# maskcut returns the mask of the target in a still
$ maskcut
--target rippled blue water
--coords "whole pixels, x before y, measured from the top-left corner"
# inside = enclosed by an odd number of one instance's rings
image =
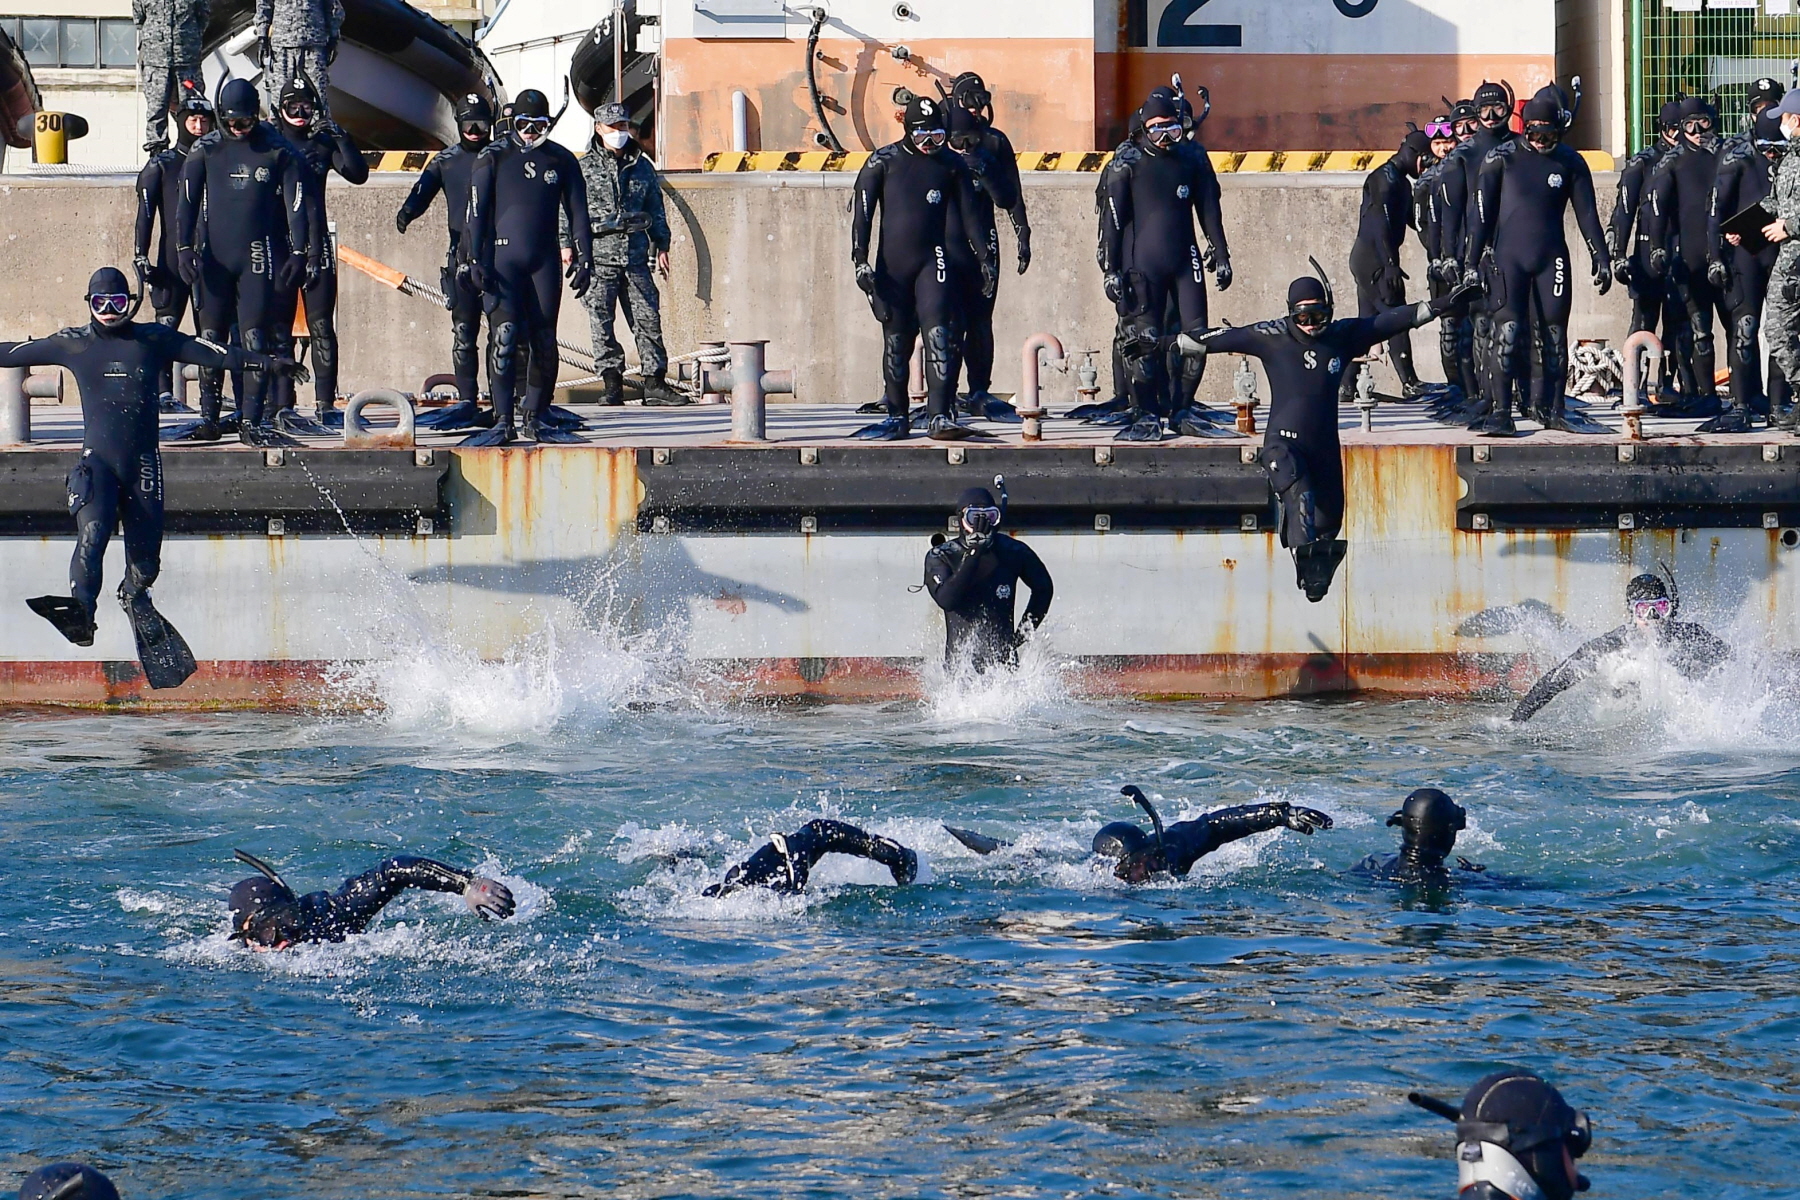
[[[1493,705],[1361,702],[1159,706],[1046,698],[984,722],[979,706],[562,708],[515,729],[441,728],[443,713],[390,721],[299,716],[9,718],[0,757],[0,974],[0,1168],[83,1155],[116,1175],[129,1197],[694,1196],[1452,1196],[1449,1127],[1403,1103],[1409,1087],[1453,1096],[1499,1062],[1541,1069],[1596,1119],[1595,1197],[1792,1195],[1785,1160],[1795,1152],[1800,731],[1761,707],[1676,709],[1625,719],[1588,700],[1562,701],[1528,737],[1497,723]],[[482,926],[450,899],[412,895],[352,944],[252,957],[222,940],[234,845],[271,857],[296,884],[327,886],[399,850],[502,872],[524,901],[514,923]],[[1180,884],[1129,891],[1081,859],[1097,824],[1129,814],[1116,789],[1132,780],[1161,797],[1168,815],[1274,795],[1326,808],[1339,825],[1310,839],[1275,833],[1226,849]],[[868,824],[920,848],[929,870],[911,889],[829,862],[805,900],[699,897],[732,856],[821,812]],[[1358,879],[1347,868],[1394,841],[1382,822],[1408,788],[1442,784],[1472,809],[1462,848],[1498,878],[1435,902]],[[1022,840],[1024,852],[979,861],[940,831],[945,818]]]

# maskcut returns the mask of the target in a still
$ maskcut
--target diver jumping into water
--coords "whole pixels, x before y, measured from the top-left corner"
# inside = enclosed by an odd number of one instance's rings
[[[1352,871],[1388,882],[1443,887],[1468,873],[1482,872],[1485,868],[1458,855],[1454,869],[1445,863],[1455,844],[1457,833],[1466,828],[1467,811],[1438,788],[1419,788],[1408,795],[1400,808],[1387,819],[1385,825],[1402,829],[1402,846],[1397,854],[1369,854]]]
[[[917,853],[890,838],[874,835],[854,825],[830,819],[813,819],[791,834],[771,836],[770,842],[728,871],[723,881],[706,888],[702,895],[715,898],[757,886],[786,896],[804,892],[811,871],[826,854],[837,853],[867,859],[888,867],[897,885],[911,884],[917,877],[918,863]]]
[[[1030,547],[998,530],[1004,515],[1004,485],[997,475],[1002,494],[1000,505],[985,488],[967,488],[958,499],[959,534],[934,546],[926,555],[924,572],[925,586],[946,617],[945,662],[950,667],[966,652],[978,673],[997,663],[1013,666],[1017,664],[1017,649],[1045,619],[1055,590],[1050,574]],[[1013,616],[1020,582],[1031,588],[1031,598],[1016,630]]]
[[[1730,658],[1731,647],[1701,625],[1674,620],[1679,607],[1661,578],[1645,572],[1629,580],[1625,595],[1630,621],[1585,643],[1555,668],[1538,680],[1517,704],[1510,718],[1515,722],[1526,722],[1559,694],[1596,672],[1608,656],[1651,645],[1659,649],[1683,678],[1694,679],[1709,673]]]
[[[514,897],[504,884],[425,857],[392,856],[369,871],[345,881],[335,894],[321,890],[298,896],[269,865],[239,849],[233,855],[260,873],[235,884],[230,891],[231,940],[242,941],[254,950],[279,950],[305,943],[342,942],[350,935],[364,932],[381,910],[408,888],[457,894],[483,919],[506,919],[515,913]]]
[[[1114,876],[1128,883],[1145,883],[1160,875],[1186,876],[1197,860],[1231,842],[1271,829],[1288,828],[1310,836],[1316,830],[1333,828],[1333,820],[1323,812],[1278,801],[1228,807],[1167,826],[1147,796],[1133,784],[1120,790],[1148,815],[1154,828],[1150,834],[1134,823],[1120,820],[1103,826],[1093,837],[1093,853],[1117,860]],[[1008,847],[1010,843],[946,824],[945,830],[974,852],[983,856]]]

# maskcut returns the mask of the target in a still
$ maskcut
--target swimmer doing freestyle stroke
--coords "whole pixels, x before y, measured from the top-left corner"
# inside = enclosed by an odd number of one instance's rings
[[[335,893],[320,890],[298,896],[272,867],[242,850],[235,850],[234,857],[259,873],[236,883],[230,890],[231,941],[241,941],[253,951],[285,950],[305,943],[344,942],[350,935],[363,933],[386,905],[409,888],[456,894],[483,920],[509,918],[516,910],[513,895],[503,883],[425,857],[391,856],[371,870],[347,880]]]

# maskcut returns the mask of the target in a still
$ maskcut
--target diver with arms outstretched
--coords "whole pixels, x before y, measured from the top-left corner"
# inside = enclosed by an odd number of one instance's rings
[[[259,873],[236,883],[230,890],[231,940],[244,942],[251,949],[261,951],[286,949],[305,943],[338,942],[365,931],[382,909],[405,890],[412,888],[460,895],[470,909],[484,920],[509,918],[515,911],[514,897],[504,884],[424,857],[392,856],[370,870],[345,881],[336,892],[317,891],[298,896],[272,867],[240,849],[233,856]]]

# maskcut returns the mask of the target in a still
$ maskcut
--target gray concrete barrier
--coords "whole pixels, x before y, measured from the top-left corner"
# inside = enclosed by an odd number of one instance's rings
[[[694,349],[700,342],[768,339],[768,360],[793,366],[797,401],[858,403],[879,397],[879,330],[848,269],[849,203],[853,174],[780,173],[671,176],[666,191],[673,236],[673,278],[663,284],[663,322],[672,352]],[[0,339],[42,335],[83,319],[82,296],[88,275],[98,264],[128,264],[134,200],[131,177],[9,177],[0,197]],[[1248,175],[1223,176],[1224,215],[1237,279],[1228,293],[1214,295],[1212,319],[1242,324],[1282,313],[1288,281],[1306,271],[1309,253],[1328,266],[1347,310],[1355,300],[1346,264],[1360,204],[1360,175]],[[1032,268],[1023,278],[1014,273],[1011,231],[1002,221],[1002,273],[996,319],[998,391],[1019,388],[1017,347],[1034,331],[1054,332],[1073,357],[1109,346],[1113,318],[1095,265],[1094,175],[1044,172],[1024,178],[1034,231]],[[347,268],[340,289],[341,388],[349,393],[375,386],[417,391],[425,378],[448,369],[448,315]],[[340,242],[435,287],[446,246],[441,204],[400,236],[392,216],[416,176],[377,174],[362,188],[333,181],[329,199]],[[1572,338],[1601,337],[1621,346],[1629,325],[1623,287],[1600,299],[1587,282],[1587,255],[1571,223],[1575,301]],[[566,296],[559,335],[580,346],[589,342],[587,311]],[[1075,402],[1073,376],[1050,373],[1043,382],[1044,399],[1054,412]],[[1439,378],[1434,332],[1414,334],[1416,359],[1426,379]],[[1411,297],[1423,294],[1425,264],[1414,241],[1404,255]],[[1213,367],[1202,395],[1221,404],[1231,397],[1230,372]],[[1605,220],[1615,188],[1613,175],[1596,177]],[[1393,380],[1385,365],[1376,372],[1378,387],[1388,391]]]

